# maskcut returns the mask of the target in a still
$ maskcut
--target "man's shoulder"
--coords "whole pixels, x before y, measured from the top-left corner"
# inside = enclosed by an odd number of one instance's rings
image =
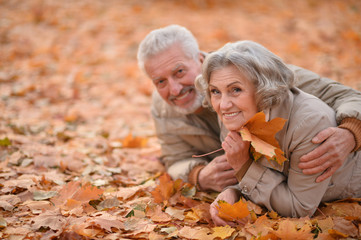
[[[297,88],[293,88],[292,91],[294,97],[293,101],[293,106],[292,115],[298,119],[298,121],[305,117],[306,116],[310,116],[311,118],[315,118],[317,119],[319,117],[326,116],[329,118],[334,119],[335,117],[334,113],[335,114],[333,109],[328,106],[328,105],[318,98],[301,90]]]

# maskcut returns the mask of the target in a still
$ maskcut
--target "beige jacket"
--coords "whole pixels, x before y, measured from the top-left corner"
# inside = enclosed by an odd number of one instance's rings
[[[252,163],[238,185],[242,194],[257,204],[267,207],[269,211],[274,210],[283,216],[296,217],[310,216],[314,213],[321,201],[327,201],[350,197],[361,197],[361,151],[349,155],[343,166],[334,173],[332,177],[320,183],[316,183],[315,180],[320,174],[310,175],[305,175],[298,167],[300,157],[316,148],[318,145],[312,143],[311,140],[315,134],[329,127],[336,126],[335,115],[334,111],[323,102],[317,98],[295,88],[290,91],[288,96],[279,106],[271,108],[269,112],[269,120],[278,117],[288,119],[281,131],[276,134],[276,138],[288,161],[282,166],[274,162],[271,163],[264,157],[257,161]],[[221,137],[223,140],[228,131],[221,125]]]
[[[188,181],[188,175],[193,168],[198,165],[207,163],[220,153],[201,158],[192,158],[192,155],[206,153],[221,148],[219,137],[220,130],[218,125],[216,113],[205,108],[201,114],[194,114],[184,115],[177,112],[160,97],[157,92],[154,92],[152,102],[152,114],[154,121],[157,135],[160,141],[162,150],[162,160],[166,167],[168,172],[174,180],[178,178]],[[292,66],[299,80],[298,85],[337,108],[336,115],[339,120],[346,116],[352,117],[361,124],[361,93],[350,88],[337,83],[327,78],[322,78],[318,75],[307,70]],[[334,100],[331,96],[340,96],[339,100]],[[330,84],[336,85],[334,89],[329,88]],[[361,126],[357,128],[361,132]],[[337,95],[334,94],[336,90]]]

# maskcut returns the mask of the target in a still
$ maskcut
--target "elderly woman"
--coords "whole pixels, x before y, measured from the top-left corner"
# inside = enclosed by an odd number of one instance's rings
[[[284,216],[293,217],[311,216],[317,208],[321,201],[328,201],[350,197],[361,197],[361,152],[351,153],[343,165],[334,175],[323,182],[316,183],[315,179],[321,174],[305,175],[298,166],[300,157],[318,146],[310,141],[314,135],[324,129],[336,125],[334,111],[319,99],[304,92],[294,87],[295,75],[285,64],[281,59],[259,44],[249,41],[242,41],[234,43],[229,43],[219,50],[208,55],[203,65],[202,75],[197,78],[196,83],[198,88],[205,92],[206,100],[217,113],[221,124],[221,134],[222,146],[225,151],[227,160],[236,172],[236,176],[239,182],[237,187],[225,189],[211,206],[211,214],[215,223],[219,225],[227,224],[218,217],[218,212],[216,207],[218,200],[224,200],[230,203],[238,201],[241,195],[260,205],[265,206],[269,211],[273,210]],[[283,129],[276,134],[276,139],[279,143],[281,149],[288,160],[282,165],[270,162],[263,157],[255,162],[250,154],[250,142],[242,140],[239,130],[250,118],[260,111],[264,112],[268,121],[277,117],[287,119]]]

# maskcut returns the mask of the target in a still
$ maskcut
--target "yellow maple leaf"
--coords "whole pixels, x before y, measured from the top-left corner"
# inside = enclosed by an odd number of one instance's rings
[[[290,240],[312,240],[314,236],[315,235],[311,233],[311,227],[307,224],[305,224],[302,228],[298,229],[297,230],[297,225],[288,219],[279,222],[279,226],[277,230],[276,231],[272,230],[270,231],[274,234],[279,238],[281,239]]]
[[[242,199],[239,200],[239,201],[233,204],[230,204],[222,200],[218,201],[218,206],[216,206],[218,210],[218,215],[223,219],[227,221],[233,221],[240,220],[245,217],[247,217],[250,213],[247,206],[247,203],[242,201]]]
[[[228,225],[225,226],[217,227],[212,228],[213,232],[214,231],[211,236],[212,236],[212,239],[220,238],[221,239],[225,239],[229,237],[234,233],[235,229],[231,227]]]
[[[244,126],[240,131],[243,140],[251,142],[252,149],[251,150],[255,160],[259,159],[262,154],[269,160],[276,160],[281,166],[287,159],[282,155],[284,154],[280,148],[278,143],[275,137],[276,133],[282,129],[286,121],[285,119],[281,118],[275,118],[267,122],[265,120],[265,116],[264,112],[259,112],[252,117],[252,118],[248,120]]]

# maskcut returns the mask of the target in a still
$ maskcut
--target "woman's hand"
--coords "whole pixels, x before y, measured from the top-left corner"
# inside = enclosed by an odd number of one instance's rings
[[[226,189],[218,195],[218,196],[211,205],[210,208],[210,213],[213,221],[215,225],[220,226],[231,225],[229,226],[235,227],[239,224],[244,224],[247,220],[245,217],[245,222],[237,222],[239,223],[232,222],[228,222],[219,217],[218,212],[217,206],[219,206],[217,201],[221,200],[225,201],[230,204],[233,204],[239,201],[240,197],[240,193],[237,190],[233,189]]]
[[[242,168],[242,167],[247,161],[250,157],[249,153],[250,143],[249,141],[244,141],[239,133],[235,131],[230,131],[222,144],[222,148],[225,150],[225,154],[228,162],[236,172]]]

